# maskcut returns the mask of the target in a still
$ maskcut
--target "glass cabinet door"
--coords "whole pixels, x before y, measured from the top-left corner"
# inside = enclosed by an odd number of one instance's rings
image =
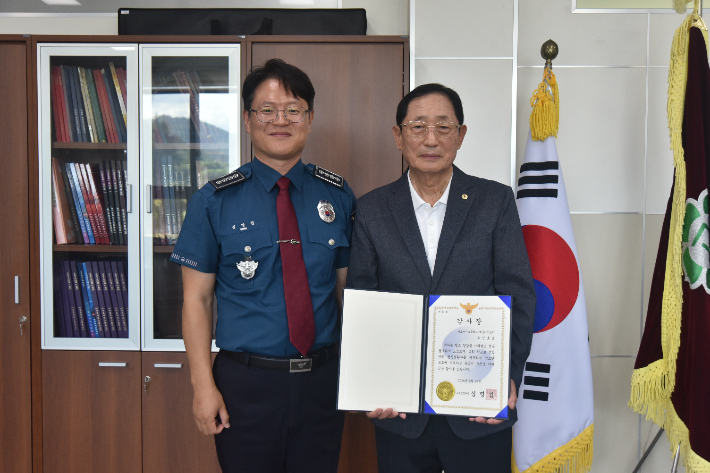
[[[40,44],[38,48],[38,69],[40,208],[42,311],[42,347],[48,349],[136,350],[140,348],[139,337],[139,218],[135,205],[139,188],[138,129],[138,47],[134,44]]]
[[[239,44],[224,45],[140,45],[141,93],[141,174],[144,181],[142,219],[143,340],[142,347],[146,350],[185,350],[182,338],[182,288],[181,267],[169,260],[182,225],[188,203],[193,194],[210,180],[224,175],[238,167],[240,162],[240,53]]]

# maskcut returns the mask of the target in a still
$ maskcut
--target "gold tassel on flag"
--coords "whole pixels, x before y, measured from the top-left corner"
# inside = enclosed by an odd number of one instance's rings
[[[552,62],[557,56],[559,51],[558,45],[551,39],[542,44],[541,51],[541,55],[546,61],[543,74],[543,79],[533,94],[530,100],[530,104],[533,109],[530,116],[529,121],[531,132],[532,141],[543,141],[549,137],[557,137],[559,126],[559,92],[555,76],[552,70]]]
[[[551,136],[557,137],[559,126],[559,94],[558,87],[555,76],[551,68],[546,66],[544,70],[543,80],[533,94],[530,100],[530,104],[533,109],[529,121],[533,141],[542,141]]]
[[[681,14],[686,12],[688,2],[684,0],[673,0],[673,7],[676,12]]]

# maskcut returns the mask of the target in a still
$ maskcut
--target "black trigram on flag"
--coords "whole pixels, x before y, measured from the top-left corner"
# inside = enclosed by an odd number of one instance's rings
[[[557,198],[558,194],[557,186],[559,181],[559,174],[558,176],[559,165],[559,161],[545,161],[543,162],[531,162],[521,165],[518,183],[517,199],[529,197],[544,197]],[[521,189],[524,185],[525,188]]]
[[[531,376],[525,375],[523,381],[523,388],[522,397],[526,399],[542,401],[548,401],[548,397],[549,393],[545,391],[540,391],[536,389],[530,389],[529,386],[549,388],[550,377],[540,376]],[[526,372],[532,372],[538,374],[550,374],[550,364],[545,364],[526,362],[525,369]]]

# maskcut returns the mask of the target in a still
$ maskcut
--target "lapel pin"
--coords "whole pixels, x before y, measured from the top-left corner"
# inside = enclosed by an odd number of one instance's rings
[[[462,197],[462,199],[466,200],[468,199],[468,195],[467,194],[463,194]]]

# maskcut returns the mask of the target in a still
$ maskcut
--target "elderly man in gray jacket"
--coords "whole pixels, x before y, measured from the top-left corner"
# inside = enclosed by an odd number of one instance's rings
[[[512,315],[509,420],[409,414],[401,414],[385,406],[367,414],[375,421],[379,473],[430,473],[511,472],[512,426],[516,419],[515,402],[532,340],[536,298],[531,271],[513,194],[510,188],[499,183],[467,175],[452,164],[466,134],[461,100],[455,91],[439,84],[426,84],[416,88],[403,98],[397,109],[397,125],[392,128],[395,141],[409,167],[399,180],[368,193],[358,200],[346,287],[415,294],[462,295],[512,295]]]

